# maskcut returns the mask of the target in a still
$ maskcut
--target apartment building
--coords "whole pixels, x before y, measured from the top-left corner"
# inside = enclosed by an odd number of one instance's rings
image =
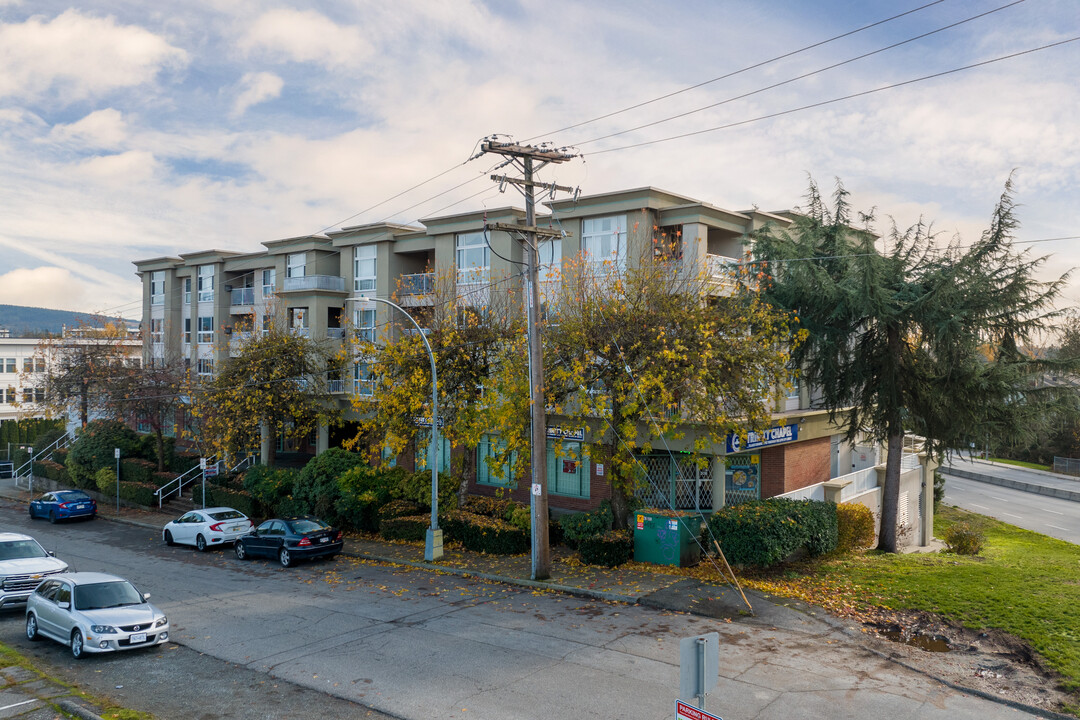
[[[376,327],[404,321],[386,305],[365,301],[365,297],[391,298],[418,312],[432,303],[434,284],[442,271],[455,271],[458,296],[473,304],[484,305],[492,281],[514,277],[524,259],[520,244],[510,233],[490,228],[524,224],[525,212],[512,206],[423,219],[418,226],[383,223],[348,227],[323,235],[263,242],[265,250],[254,253],[207,250],[134,262],[143,282],[144,353],[147,364],[180,357],[198,375],[210,377],[247,336],[274,321],[286,323],[290,330],[319,340],[340,340],[346,320],[360,333],[374,335]],[[797,388],[776,400],[774,429],[743,442],[733,436],[715,455],[709,469],[701,471],[678,459],[690,442],[675,443],[669,451],[640,457],[649,472],[650,504],[710,510],[734,502],[789,493],[877,463],[872,449],[850,447],[821,410],[814,410],[807,388]],[[557,266],[576,255],[620,265],[634,262],[653,242],[657,229],[678,241],[678,262],[715,276],[719,293],[727,277],[723,269],[743,256],[748,235],[768,223],[789,225],[791,214],[728,210],[660,189],[646,187],[547,203],[548,214],[537,221],[562,231],[562,237],[544,241],[541,263]],[[611,495],[604,465],[587,461],[555,463],[549,450],[548,475],[551,507],[567,510],[589,510]],[[331,385],[346,409],[351,395],[370,394],[363,363],[357,363],[349,376]],[[504,483],[487,476],[482,442],[470,490],[491,495]],[[553,415],[548,426],[571,442],[584,429],[568,428]],[[335,441],[331,429],[320,430],[311,450],[320,452]],[[464,448],[440,448],[441,463]],[[511,492],[527,500],[527,487]],[[412,466],[413,458],[400,458],[401,463]]]
[[[0,338],[0,421],[43,416],[44,413],[39,404],[44,401],[44,390],[39,381],[46,371],[45,359],[39,351],[40,338],[14,338],[9,335]]]

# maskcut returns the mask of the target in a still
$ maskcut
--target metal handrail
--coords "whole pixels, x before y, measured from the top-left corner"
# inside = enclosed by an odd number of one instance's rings
[[[183,488],[187,483],[192,481],[196,475],[201,476],[202,468],[200,465],[196,465],[166,484],[158,488],[154,493],[158,498],[159,504],[159,510],[162,506],[165,498],[174,494],[180,496]],[[216,456],[207,457],[207,464],[211,464],[211,461],[216,462]],[[169,488],[175,484],[178,486],[174,490]]]
[[[29,480],[28,488],[32,494],[33,485],[33,463],[43,459],[47,460],[52,458],[53,453],[60,449],[66,448],[74,439],[73,435],[69,430],[45,449],[36,452],[32,452],[30,458],[22,465],[14,471],[14,479],[17,488],[24,469]]]
[[[247,468],[253,465],[256,457],[255,454],[249,454],[229,470],[230,474],[238,472]]]

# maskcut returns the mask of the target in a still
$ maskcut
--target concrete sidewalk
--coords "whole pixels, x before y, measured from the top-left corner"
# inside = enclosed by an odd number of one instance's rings
[[[104,709],[92,705],[63,685],[50,680],[43,674],[21,666],[0,667],[0,718],[18,718],[22,720],[53,720],[59,717],[75,717],[84,720],[102,720],[98,713]]]

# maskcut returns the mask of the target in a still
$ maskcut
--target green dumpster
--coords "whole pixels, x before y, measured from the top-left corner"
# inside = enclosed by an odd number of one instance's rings
[[[656,564],[673,565],[687,567],[697,564],[701,558],[701,548],[699,543],[702,521],[701,515],[693,514],[681,514],[676,515],[669,511],[659,511],[639,510],[634,513],[634,560]]]

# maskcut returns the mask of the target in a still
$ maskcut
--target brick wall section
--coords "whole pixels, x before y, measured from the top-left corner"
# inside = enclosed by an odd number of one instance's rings
[[[821,438],[768,448],[763,448],[761,452],[762,472],[761,498],[766,498],[786,493],[828,480],[830,475],[831,461],[831,439],[827,436]]]

